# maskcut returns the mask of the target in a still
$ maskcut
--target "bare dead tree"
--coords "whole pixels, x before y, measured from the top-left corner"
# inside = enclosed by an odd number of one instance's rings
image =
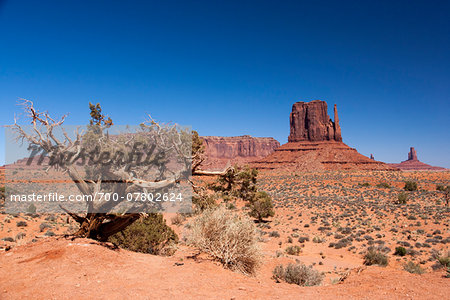
[[[179,131],[175,125],[161,124],[149,117],[141,126],[142,131],[137,134],[125,134],[118,137],[110,137],[105,131],[112,123],[112,121],[104,126],[100,124],[90,128],[85,132],[77,129],[74,137],[70,137],[62,126],[67,116],[66,114],[59,119],[52,118],[47,111],[41,112],[35,108],[33,102],[22,98],[20,103],[27,118],[31,123],[31,130],[25,130],[23,126],[18,123],[18,118],[14,116],[14,124],[8,126],[15,134],[18,142],[27,142],[32,146],[38,147],[51,156],[65,158],[52,160],[47,168],[53,168],[65,173],[73,180],[81,194],[92,196],[103,190],[124,197],[129,193],[155,191],[167,189],[179,183],[181,178],[187,178],[191,175],[198,176],[216,176],[225,175],[232,167],[228,164],[222,171],[211,171],[201,170],[200,165],[205,159],[203,142],[195,131],[193,135],[184,131]],[[86,213],[82,215],[72,212],[67,208],[59,206],[81,226],[74,236],[91,238],[103,241],[107,240],[109,236],[121,231],[138,219],[141,215],[134,206],[122,213],[110,213],[121,202],[100,201],[87,201]],[[89,170],[90,177],[86,177],[75,164],[83,153],[93,149],[99,152],[106,149],[112,156],[119,154],[129,155],[134,146],[139,143],[150,148],[156,144],[159,150],[151,159],[151,163],[147,165],[139,165],[133,162],[104,164],[91,166]],[[179,171],[168,175],[166,166],[168,161],[157,155],[169,151],[175,152],[183,167]],[[145,175],[152,172],[160,175],[148,180]],[[188,179],[195,192],[201,193],[201,190]],[[62,131],[62,138],[54,133],[58,130]],[[187,174],[190,170],[192,161],[192,174]],[[147,141],[154,141],[153,145],[149,145]],[[116,182],[111,186],[110,181]],[[192,148],[187,149],[187,145]]]
[[[142,133],[112,138],[105,134],[103,127],[85,132],[76,131],[75,137],[69,137],[62,126],[66,118],[66,115],[57,120],[53,118],[46,112],[39,112],[30,100],[22,99],[20,104],[31,123],[31,131],[26,131],[15,116],[13,124],[9,126],[15,133],[18,141],[27,142],[31,145],[42,148],[45,152],[53,157],[62,157],[66,159],[57,159],[50,163],[49,168],[54,168],[68,174],[83,195],[92,195],[108,187],[111,193],[115,193],[121,196],[138,191],[161,190],[169,188],[179,183],[180,179],[188,177],[191,157],[191,149],[186,149],[186,139],[191,139],[190,135],[177,129],[175,125],[171,126],[163,126],[150,118],[141,125]],[[136,206],[121,214],[107,212],[112,211],[121,201],[88,201],[85,215],[81,215],[71,212],[69,208],[60,207],[68,214],[81,226],[74,236],[79,237],[86,237],[104,241],[110,236],[124,229],[140,217],[140,213],[136,213]],[[137,142],[145,145],[148,140],[156,141],[160,151],[151,158],[153,163],[144,166],[131,162],[119,164],[112,163],[93,167],[91,179],[81,175],[75,164],[80,158],[80,154],[88,148],[97,147],[101,150],[107,149],[112,155],[122,153],[126,155],[132,151]],[[184,163],[184,168],[167,176],[166,160],[158,165],[158,160],[165,159],[158,155],[165,151],[174,151]],[[161,179],[153,180],[146,180],[144,175],[150,172],[159,173]],[[54,132],[58,129],[63,131],[63,138],[57,136]],[[114,181],[116,183],[111,186],[110,181]]]

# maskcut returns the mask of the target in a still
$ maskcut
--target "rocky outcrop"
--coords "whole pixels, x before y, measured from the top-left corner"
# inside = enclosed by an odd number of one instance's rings
[[[251,163],[252,166],[259,169],[294,170],[310,171],[325,170],[398,170],[386,164],[367,157],[357,152],[357,150],[348,146],[342,142],[341,130],[336,105],[334,107],[334,122],[328,117],[326,101],[315,100],[308,103],[302,102],[293,103],[292,111],[290,115],[290,133],[287,144],[282,145],[271,154],[263,159]]]
[[[289,142],[275,149],[274,153],[263,159],[253,162],[251,165],[259,169],[295,170],[308,171],[333,170],[396,170],[396,168],[375,160],[369,158],[357,152],[357,150],[348,146],[342,142],[330,141],[311,142],[306,141],[304,142]]]
[[[418,160],[417,151],[413,148],[415,147],[410,147],[410,150],[408,154],[408,159],[398,164],[392,163],[391,166],[405,171],[441,171],[448,170],[445,168],[434,166],[429,165]]]
[[[410,152],[408,154],[408,160],[418,160],[417,153],[415,149],[413,148],[415,147],[410,147]]]
[[[205,154],[206,158],[204,163],[201,166],[208,169],[222,167],[228,162],[233,164],[236,163],[244,164],[255,160],[263,158],[272,153],[272,152],[281,145],[277,140],[269,137],[252,137],[248,135],[243,136],[229,137],[207,136],[200,137],[204,140],[205,148]]]
[[[327,104],[325,101],[315,100],[308,103],[304,102],[298,102],[293,104],[290,116],[290,134],[288,138],[289,142],[309,141],[313,142],[320,141],[342,141],[340,125],[336,105],[334,107],[334,115],[335,121],[333,122],[330,118],[327,112]]]

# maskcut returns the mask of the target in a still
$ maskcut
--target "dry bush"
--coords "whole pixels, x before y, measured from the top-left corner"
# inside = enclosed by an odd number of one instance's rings
[[[409,191],[417,191],[418,189],[418,187],[417,182],[411,181],[405,181],[405,183],[404,190]]]
[[[218,200],[216,195],[207,194],[203,192],[197,195],[193,195],[192,200],[195,209],[194,212],[196,213],[200,213],[205,210],[208,209],[212,209],[217,206],[217,200]]]
[[[297,245],[293,246],[290,246],[285,249],[286,253],[290,255],[294,255],[298,256],[299,255],[301,251],[301,247],[300,247]]]
[[[182,224],[186,219],[185,215],[178,213],[173,217],[171,218],[171,222],[173,225],[177,225],[177,226]]]
[[[408,195],[405,193],[403,192],[399,194],[398,195],[396,203],[399,204],[406,204],[408,200]]]
[[[324,243],[326,241],[325,238],[319,236],[315,236],[313,239],[313,242],[316,243]]]
[[[247,274],[253,274],[261,262],[261,254],[257,243],[258,239],[258,235],[254,223],[246,216],[236,214],[222,206],[215,209],[210,209],[206,210],[193,221],[190,234],[187,238],[187,243],[196,247],[200,250],[211,255],[229,269]]]
[[[421,274],[425,273],[425,270],[418,264],[411,261],[407,262],[409,263],[404,264],[403,268],[410,273],[417,274]]]
[[[324,275],[316,270],[303,264],[294,264],[290,263],[285,267],[282,265],[277,265],[273,271],[273,278],[278,281],[282,280],[288,283],[295,284],[302,286],[311,286],[320,285],[323,279]]]
[[[441,252],[437,251],[435,251],[432,255],[442,267],[450,267],[450,251],[446,252],[448,253],[441,254]]]
[[[373,248],[369,248],[367,252],[364,257],[364,265],[372,265],[387,266],[388,264],[388,257],[385,255],[379,250],[377,250]]]

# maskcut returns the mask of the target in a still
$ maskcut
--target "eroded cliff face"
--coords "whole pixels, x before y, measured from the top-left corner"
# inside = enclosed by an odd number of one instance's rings
[[[204,140],[205,146],[205,154],[206,158],[204,163],[201,165],[205,168],[214,168],[223,167],[227,162],[243,164],[259,159],[263,158],[272,153],[272,152],[281,145],[277,140],[269,137],[252,137],[248,135],[243,136],[229,137],[207,136],[200,137]]]
[[[334,107],[334,115],[335,121],[333,122],[330,118],[327,112],[327,102],[319,100],[315,100],[310,102],[297,102],[293,104],[290,116],[290,134],[288,138],[288,142],[294,142],[309,141],[313,142],[322,141],[342,141],[341,130],[339,123],[339,119],[336,104]]]
[[[205,141],[205,153],[208,157],[219,158],[227,158],[231,159],[236,157],[240,157],[244,158],[249,157],[256,157],[260,158],[268,155],[274,151],[274,149],[280,146],[279,142],[272,138],[266,138],[252,137],[248,135],[231,137],[206,136],[201,138]]]

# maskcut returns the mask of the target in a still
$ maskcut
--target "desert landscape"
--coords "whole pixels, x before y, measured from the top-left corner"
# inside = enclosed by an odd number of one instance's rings
[[[31,299],[144,299],[179,300],[402,299],[450,299],[450,100],[450,1],[400,0],[395,1],[275,0],[217,1],[112,1],[0,0],[0,300]]]
[[[444,168],[424,170],[423,164],[416,170],[403,171],[396,167],[365,157],[343,143],[335,107],[335,122],[329,121],[325,101],[294,103],[290,119],[291,133],[288,143],[279,147],[272,140],[247,137],[221,138],[200,138],[206,150],[201,169],[218,169],[232,162],[237,170],[248,164],[258,169],[256,188],[270,195],[274,213],[263,216],[264,220],[254,223],[259,253],[259,263],[251,273],[235,270],[207,251],[203,251],[187,240],[194,221],[202,216],[202,210],[189,214],[163,214],[164,220],[178,237],[172,252],[158,255],[138,253],[110,241],[102,242],[73,235],[79,230],[79,224],[66,214],[40,214],[32,211],[24,214],[6,214],[4,208],[0,217],[0,259],[1,277],[0,294],[2,299],[27,298],[81,298],[106,297],[116,299],[127,297],[159,299],[171,298],[270,299],[306,298],[379,299],[390,297],[401,299],[446,299],[449,286],[450,236],[450,210],[448,204],[448,185],[450,181],[450,172]],[[244,200],[216,192],[213,207],[224,207],[233,214],[246,215],[250,211]],[[314,273],[297,274],[299,282],[279,274],[280,266],[286,267],[290,264],[302,266]],[[205,187],[215,183],[222,175],[202,175],[195,177],[197,185]],[[408,158],[417,161],[415,150]],[[8,181],[2,168],[2,182]],[[17,167],[27,166],[18,162]],[[299,125],[299,119],[307,121]]]

